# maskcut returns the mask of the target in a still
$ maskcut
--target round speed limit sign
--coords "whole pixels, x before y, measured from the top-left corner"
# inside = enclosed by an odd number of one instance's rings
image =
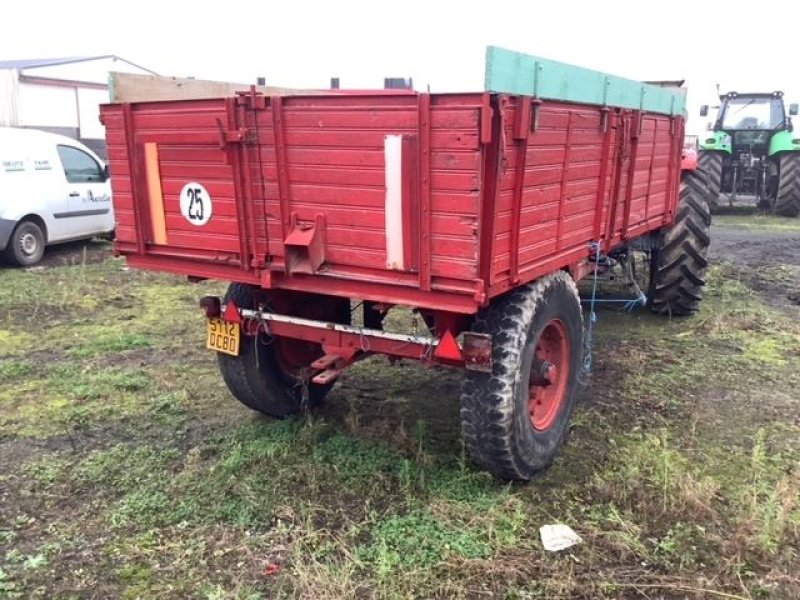
[[[196,226],[201,226],[206,224],[212,216],[212,201],[208,192],[204,186],[197,182],[190,182],[185,185],[182,190],[180,196],[180,207],[182,215],[192,224]]]

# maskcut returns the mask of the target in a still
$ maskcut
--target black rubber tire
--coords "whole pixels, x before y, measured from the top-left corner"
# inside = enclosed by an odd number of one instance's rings
[[[707,189],[707,196],[706,200],[711,211],[717,210],[721,191],[723,163],[723,155],[717,151],[700,151],[698,158],[698,169],[704,173]]]
[[[707,254],[710,238],[711,215],[706,200],[707,192],[702,172],[685,171],[681,180],[680,197],[674,224],[665,231],[658,247],[652,251],[651,277],[649,293],[649,308],[657,314],[675,316],[687,316],[696,312],[700,306],[708,263]]]
[[[780,216],[791,217],[797,217],[800,213],[800,153],[796,152],[789,152],[779,156],[778,179],[777,193],[774,205],[774,213]]]
[[[264,335],[250,337],[242,335],[242,342],[239,355],[235,357],[218,352],[218,362],[221,373],[228,388],[235,398],[251,409],[272,417],[283,418],[301,414],[305,408],[313,408],[321,403],[334,384],[320,385],[308,382],[308,407],[303,406],[302,386],[295,376],[286,372],[281,366],[276,356],[276,347],[274,341]],[[240,308],[255,308],[259,297],[264,293],[260,288],[238,283],[231,283],[225,295],[224,302],[231,300]],[[320,346],[318,356],[322,356],[323,352]]]
[[[582,359],[583,322],[577,287],[568,273],[559,271],[523,286],[495,300],[478,314],[472,326],[472,331],[491,334],[493,339],[492,359],[494,368],[491,373],[467,371],[461,386],[461,422],[465,443],[474,462],[500,478],[510,480],[530,480],[536,472],[549,467],[566,438],[570,419],[578,397]],[[553,425],[542,432],[533,428],[528,409],[528,381],[536,344],[543,329],[555,317],[565,324],[570,349],[569,362],[570,368],[565,397]]]
[[[34,265],[41,261],[44,254],[46,242],[45,236],[41,227],[33,221],[27,220],[19,223],[14,230],[3,253],[4,257],[13,264],[25,267]],[[33,252],[27,252],[23,241],[27,236],[32,236],[35,246]]]

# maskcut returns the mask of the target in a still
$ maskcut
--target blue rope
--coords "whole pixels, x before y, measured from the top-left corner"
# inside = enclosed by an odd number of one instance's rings
[[[639,289],[638,297],[627,301],[623,308],[627,312],[632,312],[641,305],[643,307],[647,305],[647,296]]]
[[[590,242],[589,246],[594,254],[594,269],[592,291],[590,299],[581,299],[582,303],[589,305],[588,319],[584,341],[584,355],[581,373],[582,383],[586,384],[591,374],[593,362],[593,337],[594,327],[597,320],[596,305],[601,304],[622,303],[624,311],[631,312],[640,306],[647,306],[647,297],[634,281],[637,297],[630,299],[597,299],[597,293],[599,278],[599,270],[601,254],[601,245],[599,241]]]
[[[593,358],[593,335],[594,325],[597,320],[596,310],[599,266],[601,247],[600,240],[589,243],[589,248],[595,252],[595,258],[592,293],[589,305],[588,322],[584,339],[584,352],[583,365],[581,374],[584,381],[588,380],[591,375]]]
[[[627,312],[631,312],[640,306],[645,306],[647,303],[647,297],[643,293],[639,293],[638,297],[630,299],[621,298],[605,299],[582,299],[581,302],[585,304],[595,305],[602,304],[615,304],[624,303],[623,310]]]

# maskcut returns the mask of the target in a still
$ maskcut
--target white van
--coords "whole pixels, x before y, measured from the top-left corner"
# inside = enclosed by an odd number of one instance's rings
[[[115,227],[110,184],[106,165],[87,146],[67,137],[35,130],[0,127],[0,249],[8,260],[23,266],[33,265],[41,260],[46,245],[110,234]]]

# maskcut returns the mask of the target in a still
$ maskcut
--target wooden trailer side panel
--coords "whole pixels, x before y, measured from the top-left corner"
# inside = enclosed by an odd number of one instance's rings
[[[615,245],[627,239],[631,239],[670,222],[674,214],[680,170],[679,153],[683,135],[683,125],[681,120],[662,115],[644,114],[641,118],[641,126],[637,125],[639,116],[635,113],[627,117],[623,157],[618,161],[619,181],[616,196],[616,206],[613,210],[613,225],[609,224],[604,234],[610,245]]]
[[[504,137],[510,141],[506,153],[506,168],[498,187],[495,226],[495,244],[491,285],[528,279],[528,271],[536,269],[538,264],[585,247],[594,234],[604,137],[600,122],[600,112],[596,108],[544,102],[537,108],[538,116],[531,111],[520,132],[516,132],[519,106],[515,99],[509,98],[504,111]],[[536,120],[535,131],[530,130]]]
[[[605,250],[672,222],[677,196],[683,123],[680,117],[504,95],[468,94],[363,94],[273,97],[251,95],[216,99],[112,105],[104,107],[118,229],[116,249],[137,265],[201,277],[211,277],[304,291],[321,292],[472,313],[494,295],[558,269],[573,268],[590,255],[589,243],[600,240]],[[213,200],[213,215],[207,221],[193,223],[181,201],[188,185],[199,187]]]
[[[674,213],[680,167],[676,158],[683,126],[678,118],[634,111],[501,96],[499,102],[503,126],[496,197],[489,291],[492,296],[558,268],[564,268],[589,255],[590,242],[601,241],[605,250],[671,222]]]

